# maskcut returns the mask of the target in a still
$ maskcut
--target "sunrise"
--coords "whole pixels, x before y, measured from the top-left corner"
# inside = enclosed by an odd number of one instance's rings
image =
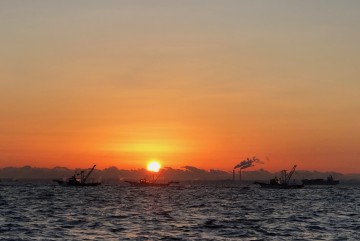
[[[291,196],[297,205],[311,207],[311,202],[305,204],[302,197],[315,198],[314,186],[335,188],[360,184],[360,100],[359,96],[360,30],[360,2],[351,0],[339,1],[256,1],[214,0],[182,1],[150,0],[92,0],[32,1],[0,0],[0,185],[3,194],[18,200],[41,197],[62,208],[68,202],[82,208],[83,213],[93,214],[78,201],[93,203],[105,221],[99,227],[91,218],[69,208],[72,217],[55,214],[54,219],[37,216],[12,234],[13,226],[1,219],[0,240],[35,239],[84,240],[89,239],[122,240],[150,240],[179,238],[183,240],[271,240],[296,239],[319,240],[355,239],[352,232],[347,233],[341,228],[349,225],[339,220],[340,227],[333,227],[328,223],[321,223],[317,232],[305,224],[302,231],[292,232],[296,224],[283,233],[265,223],[271,223],[280,215],[268,214],[266,209],[253,210],[254,214],[246,214],[236,207],[267,200],[276,209],[277,195]],[[5,201],[9,206],[0,210],[1,216],[9,216],[6,210],[17,210],[10,200]],[[57,233],[52,228],[60,217],[68,219],[58,226],[67,227]],[[353,208],[342,201],[333,205],[347,208],[339,211],[344,215]],[[39,189],[39,194],[26,194],[28,183]],[[328,188],[321,188],[321,196],[333,200]],[[272,190],[280,188],[295,189],[293,195]],[[156,230],[150,221],[158,218],[161,223]],[[302,216],[300,211],[288,206],[294,216]],[[124,219],[107,220],[127,212]],[[252,219],[259,220],[270,215],[270,219],[254,224]],[[32,225],[39,222],[44,235]],[[133,205],[134,217],[124,202]],[[226,218],[235,225],[232,230],[225,222]],[[321,219],[330,220],[331,209]],[[95,197],[103,197],[105,203],[99,204]],[[219,207],[210,207],[206,203],[219,203]],[[81,221],[73,223],[70,219],[80,217]],[[262,227],[251,231],[248,225]],[[214,189],[208,192],[198,186]],[[330,206],[324,201],[317,206]],[[243,217],[245,221],[238,221],[235,216]],[[328,237],[319,230],[327,229]],[[233,200],[243,200],[250,203],[239,203]],[[185,211],[178,214],[175,207]],[[150,205],[160,202],[157,208]],[[357,195],[353,202],[359,204]],[[138,228],[131,220],[143,227]]]

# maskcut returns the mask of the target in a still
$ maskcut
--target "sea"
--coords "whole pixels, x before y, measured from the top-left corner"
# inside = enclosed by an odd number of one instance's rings
[[[286,190],[270,190],[251,185],[247,187],[212,185],[182,185],[174,187],[132,187],[120,185],[103,185],[95,187],[65,187],[52,184],[26,183],[0,183],[0,240],[360,240],[360,186],[342,186],[306,187],[302,189]]]

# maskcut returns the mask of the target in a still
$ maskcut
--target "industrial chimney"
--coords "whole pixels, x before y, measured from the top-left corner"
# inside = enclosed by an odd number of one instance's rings
[[[242,169],[239,169],[239,178],[240,184],[242,187]]]

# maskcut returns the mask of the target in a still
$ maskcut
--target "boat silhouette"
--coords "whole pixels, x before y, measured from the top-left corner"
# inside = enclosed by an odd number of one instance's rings
[[[101,184],[100,182],[87,182],[87,180],[93,171],[95,169],[96,165],[94,165],[89,172],[85,175],[85,171],[82,170],[80,173],[75,172],[75,174],[66,180],[66,181],[58,179],[52,180],[60,185],[65,186],[97,186]]]
[[[138,182],[134,181],[124,181],[130,184],[131,186],[144,187],[152,186],[163,187],[168,186],[172,184],[176,184],[179,182],[174,182],[160,183],[154,182],[145,178],[144,179],[140,179]]]
[[[294,189],[303,188],[304,186],[304,184],[299,184],[301,185],[294,183],[290,183],[290,180],[295,171],[295,170],[297,166],[295,164],[289,174],[286,170],[282,170],[281,173],[281,177],[279,178],[275,177],[274,179],[271,179],[269,183],[260,182],[256,182],[253,184],[257,184],[260,185],[261,188],[278,189]]]
[[[160,176],[162,172],[160,172],[158,176],[157,175],[156,179],[154,174],[152,180],[150,179],[145,178],[141,179],[138,181],[133,181],[125,180],[125,182],[130,184],[131,186],[142,187],[152,187],[150,186],[157,187],[164,187],[169,186],[172,184],[178,184],[178,182],[170,181],[171,182],[162,183],[158,183],[157,181]]]
[[[326,180],[322,179],[303,179],[302,182],[304,185],[335,185],[339,184],[339,180],[334,180],[331,174],[330,176],[328,176]]]

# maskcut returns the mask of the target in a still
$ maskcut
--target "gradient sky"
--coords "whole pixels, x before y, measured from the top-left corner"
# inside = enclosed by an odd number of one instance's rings
[[[66,166],[71,167],[89,167],[95,162],[99,168],[114,166],[121,168],[144,168],[147,161],[154,158],[160,160],[164,165],[176,168],[187,165],[208,169],[212,168],[229,170],[246,157],[255,155],[265,162],[259,167],[274,171],[289,169],[296,163],[299,169],[347,172],[360,172],[360,1],[209,1],[147,1],[49,1],[28,1],[2,0],[0,6],[0,167],[29,165],[40,167]]]

